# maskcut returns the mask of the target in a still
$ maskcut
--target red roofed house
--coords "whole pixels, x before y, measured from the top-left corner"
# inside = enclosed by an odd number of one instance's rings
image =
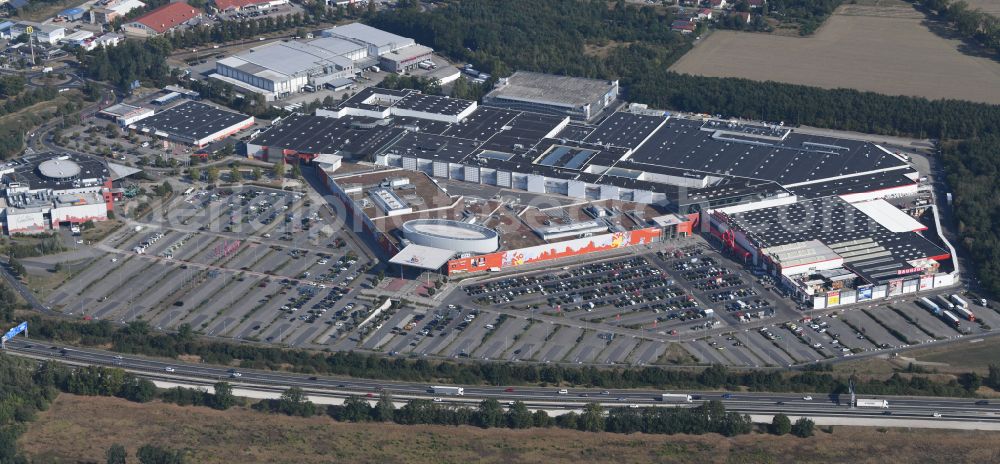
[[[137,18],[123,26],[123,30],[127,35],[142,37],[151,37],[159,35],[171,30],[192,19],[202,17],[202,11],[183,2],[178,2],[165,5]]]
[[[751,21],[751,14],[748,12],[734,12],[735,16],[740,19],[741,22],[745,24],[749,24]]]

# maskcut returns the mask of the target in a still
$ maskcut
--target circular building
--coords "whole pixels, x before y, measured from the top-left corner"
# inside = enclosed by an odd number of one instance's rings
[[[495,230],[482,226],[453,220],[439,219],[416,219],[405,222],[401,228],[404,238],[415,244],[458,252],[479,253],[489,253],[495,251],[499,248],[499,235]]]
[[[39,163],[37,167],[40,174],[47,178],[55,180],[64,180],[76,178],[80,175],[81,171],[80,165],[73,161],[68,159],[53,158]]]

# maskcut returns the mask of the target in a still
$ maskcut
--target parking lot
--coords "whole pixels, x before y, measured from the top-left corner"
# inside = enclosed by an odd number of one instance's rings
[[[696,363],[755,367],[800,365],[984,332],[982,325],[1000,322],[997,312],[983,308],[980,322],[968,322],[956,329],[914,303],[914,297],[844,308],[807,317],[777,290],[772,279],[749,272],[697,238],[635,250],[631,255],[566,265],[554,269],[530,271],[504,277],[484,276],[474,282],[462,284],[435,309],[429,309],[416,316],[398,313],[359,347],[399,355],[448,357],[552,363],[652,364],[672,362],[665,356],[672,342],[678,342]]]
[[[375,309],[373,298],[360,296],[370,263],[360,251],[351,248],[340,225],[328,209],[312,204],[304,194],[255,187],[251,188],[201,190],[175,196],[163,210],[150,213],[133,227],[124,228],[109,236],[97,248],[105,253],[56,290],[47,300],[51,308],[87,318],[126,321],[143,319],[156,328],[175,328],[185,323],[205,335],[261,340],[297,346],[328,347],[358,327]]]

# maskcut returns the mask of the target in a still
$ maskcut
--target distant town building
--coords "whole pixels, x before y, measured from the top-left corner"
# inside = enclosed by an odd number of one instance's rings
[[[114,19],[122,17],[133,10],[147,6],[146,4],[138,0],[111,0],[97,6],[89,11],[89,19],[91,23],[104,24],[110,24]]]
[[[124,25],[123,29],[126,34],[139,37],[151,37],[163,34],[203,15],[202,11],[183,2],[166,4]]]

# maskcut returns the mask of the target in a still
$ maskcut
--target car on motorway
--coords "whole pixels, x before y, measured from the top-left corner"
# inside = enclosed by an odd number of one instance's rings
[[[435,397],[434,399],[433,397],[433,402],[438,403],[443,402],[443,399],[439,397]]]
[[[167,372],[175,372],[175,369],[172,367],[169,366],[164,369]]]
[[[724,394],[722,396],[723,399],[732,399],[734,396],[732,394],[728,393]]]
[[[509,387],[505,389],[504,392],[510,393],[515,391],[513,387]]]
[[[556,392],[560,395],[566,395],[568,394],[568,390],[566,389],[561,389]]]
[[[934,412],[931,417],[938,418],[942,417],[942,414],[938,412]]]
[[[814,399],[810,396],[805,396],[801,398],[803,399],[801,400],[807,401],[811,401]]]
[[[991,403],[987,400],[979,400],[974,403],[977,405],[988,405]]]

